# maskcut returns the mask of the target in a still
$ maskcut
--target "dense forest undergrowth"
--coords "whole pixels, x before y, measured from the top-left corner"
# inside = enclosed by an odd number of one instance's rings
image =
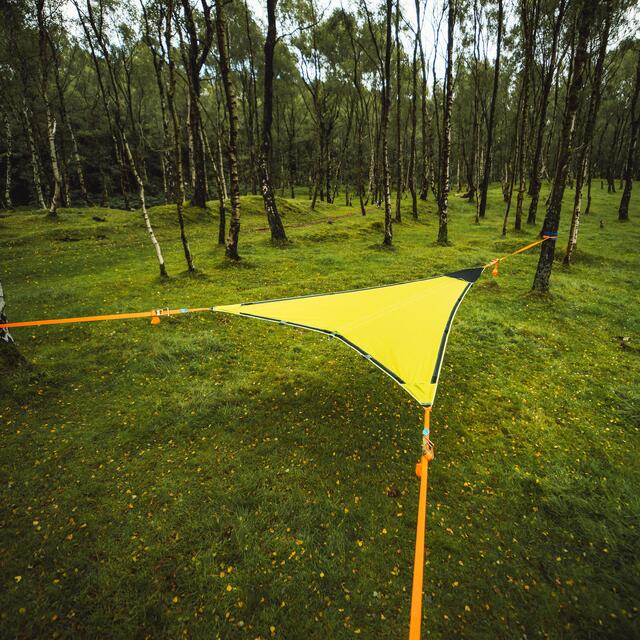
[[[385,376],[345,346],[318,335],[239,318],[202,314],[164,320],[156,328],[141,320],[13,330],[14,337],[28,364],[0,375],[1,476],[0,621],[2,637],[341,638],[398,638],[407,632],[418,485],[412,469],[419,454],[420,409]],[[579,246],[570,270],[555,266],[550,294],[530,293],[538,250],[505,261],[496,280],[486,273],[464,302],[455,322],[433,415],[436,458],[430,471],[424,622],[430,638],[638,638],[640,477],[636,453],[640,444],[640,328],[638,200],[631,200],[630,223],[617,222],[617,198],[594,184],[591,213],[583,218]],[[242,198],[243,260],[227,262],[217,240],[216,209],[185,209],[196,273],[186,273],[173,206],[150,209],[170,277],[159,279],[139,213],[95,208],[59,209],[57,222],[34,210],[8,211],[0,219],[0,251],[9,320],[218,304],[360,287],[424,277],[484,263],[537,237],[538,226],[501,239],[502,193],[491,187],[486,220],[474,225],[475,208],[454,195],[451,200],[450,246],[436,245],[437,213],[433,202],[421,203],[418,222],[407,213],[395,229],[393,249],[381,249],[382,210],[322,204],[311,214],[307,198],[278,201],[291,243],[275,249],[265,228],[261,198]],[[565,247],[568,221],[557,243]]]

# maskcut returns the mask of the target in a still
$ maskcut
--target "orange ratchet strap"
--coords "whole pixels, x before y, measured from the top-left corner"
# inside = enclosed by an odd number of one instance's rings
[[[6,323],[0,324],[0,329],[7,328],[37,326],[89,322],[138,318],[151,318],[151,324],[159,324],[161,316],[168,316],[188,313],[210,311],[211,307],[203,308],[158,309],[142,312],[75,317],[38,320]]]
[[[498,275],[498,266],[500,262],[510,257],[530,249],[548,240],[556,240],[558,235],[549,233],[544,235],[538,240],[518,249],[513,252],[492,260],[482,267],[485,269],[493,265],[492,276],[495,277]]]
[[[420,640],[422,616],[424,560],[425,544],[428,477],[428,464],[434,457],[433,445],[430,440],[430,417],[431,407],[425,407],[424,420],[424,427],[422,437],[422,453],[420,461],[416,465],[416,474],[420,479],[419,500],[415,548],[410,621],[409,640]]]

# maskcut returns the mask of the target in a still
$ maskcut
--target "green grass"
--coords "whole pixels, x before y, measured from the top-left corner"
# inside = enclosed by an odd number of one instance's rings
[[[316,334],[228,316],[203,314],[163,320],[157,328],[142,320],[13,330],[14,337],[32,366],[0,374],[0,521],[0,636],[4,638],[84,637],[113,638],[399,638],[407,634],[418,488],[413,469],[419,453],[421,409],[394,384],[350,349]],[[616,222],[618,196],[608,196],[595,182],[593,213],[583,220],[575,263],[568,271],[556,263],[549,297],[530,294],[537,250],[506,260],[496,281],[486,274],[464,301],[453,328],[432,418],[437,455],[430,471],[424,623],[430,638],[640,638],[640,469],[636,458],[640,441],[639,201],[635,193],[628,225]],[[161,282],[139,213],[100,209],[61,210],[59,222],[49,222],[41,212],[19,210],[0,220],[0,270],[11,320],[220,304],[368,286],[437,274],[479,264],[535,238],[537,228],[499,238],[503,205],[495,188],[486,221],[473,225],[473,207],[452,196],[450,247],[436,247],[437,222],[432,201],[421,203],[420,222],[411,222],[406,199],[405,222],[394,227],[394,251],[380,251],[382,211],[325,222],[358,208],[322,205],[311,215],[307,199],[280,201],[292,243],[284,248],[271,248],[259,199],[244,197],[239,266],[228,266],[216,241],[215,202],[208,213],[188,209],[188,231],[198,273],[186,275],[173,207],[155,207],[150,212],[172,277]],[[567,192],[559,248],[564,249],[571,192]]]

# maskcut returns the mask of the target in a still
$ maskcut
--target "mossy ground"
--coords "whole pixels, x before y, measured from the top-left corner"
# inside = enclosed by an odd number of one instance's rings
[[[156,328],[141,320],[13,330],[15,339],[31,365],[0,375],[1,450],[0,631],[1,637],[198,638],[399,638],[407,634],[418,487],[413,471],[419,450],[421,411],[395,384],[349,349],[320,335],[233,317],[201,314],[164,320]],[[430,469],[424,623],[430,638],[640,638],[640,466],[640,329],[638,197],[633,198],[630,224],[616,222],[618,196],[608,196],[595,182],[592,214],[583,220],[575,263],[568,271],[556,262],[548,297],[529,292],[538,255],[535,250],[504,262],[497,280],[486,274],[464,301],[454,325],[433,414],[436,459]],[[57,223],[34,211],[11,211],[0,222],[1,273],[11,320],[220,304],[344,289],[408,280],[477,265],[535,238],[537,227],[500,239],[503,206],[498,188],[492,190],[486,221],[473,225],[474,208],[452,195],[450,247],[437,247],[434,202],[421,203],[420,221],[411,221],[406,198],[403,224],[394,226],[394,251],[380,251],[382,212],[377,208],[327,224],[326,218],[357,212],[357,207],[321,205],[311,214],[307,197],[279,201],[292,243],[283,248],[271,247],[259,197],[243,198],[240,264],[228,266],[217,244],[216,202],[208,213],[189,209],[187,228],[198,272],[186,275],[173,206],[153,207],[151,213],[171,278],[161,281],[139,213],[104,209],[62,209]],[[572,192],[568,190],[559,249],[564,248]]]

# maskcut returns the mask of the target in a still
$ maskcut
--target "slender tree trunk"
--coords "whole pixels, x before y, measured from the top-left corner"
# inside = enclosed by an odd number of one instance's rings
[[[191,96],[190,92],[187,92],[187,118],[186,122],[187,138],[188,160],[190,182],[190,186],[192,193],[195,193],[195,187],[197,178],[196,175],[196,165],[194,143],[194,136],[191,118],[192,109],[191,108]]]
[[[581,105],[586,63],[588,56],[588,42],[597,3],[590,0],[583,0],[578,7],[577,42],[574,54],[572,75],[568,90],[562,129],[560,135],[559,148],[551,194],[543,227],[543,233],[551,235],[557,234],[565,185],[572,153],[572,145],[577,111]],[[533,284],[533,290],[548,292],[555,251],[555,240],[544,242],[541,246],[540,256]]]
[[[226,191],[224,183],[224,178],[222,172],[217,163],[213,155],[207,135],[203,131],[205,150],[210,159],[216,181],[216,188],[219,205],[219,212],[218,245],[225,245],[226,233],[226,218],[225,193]]]
[[[87,0],[86,5],[87,14],[83,14],[78,4],[74,2],[84,31],[90,46],[90,53],[95,68],[106,116],[111,126],[112,121],[109,97],[103,82],[96,50],[94,46],[94,39],[103,57],[108,74],[111,88],[111,101],[113,105],[113,121],[118,137],[112,132],[116,149],[116,153],[120,156],[121,176],[125,173],[126,161],[137,184],[141,209],[145,226],[157,258],[161,278],[168,276],[161,248],[153,230],[146,206],[146,198],[144,182],[136,166],[136,161],[127,138],[125,126],[123,122],[120,95],[121,89],[115,75],[115,70],[109,52],[102,29],[103,23],[96,20],[91,2]],[[94,37],[92,38],[89,29],[89,25]]]
[[[37,148],[34,135],[30,110],[27,106],[26,100],[23,96],[23,114],[26,132],[30,150],[32,172],[34,187],[34,192],[40,209],[46,209],[43,193],[40,175],[40,165]]]
[[[222,140],[224,128],[223,123],[219,117],[218,104],[217,105],[216,120],[218,124],[217,129],[217,150],[218,160],[217,164],[219,172],[219,183],[222,188],[223,194],[223,198],[226,202],[228,199],[228,194],[224,168],[224,158],[222,146]]]
[[[633,95],[630,108],[630,135],[628,145],[628,151],[624,171],[624,189],[619,208],[618,217],[620,221],[629,221],[629,204],[632,190],[633,174],[636,147],[638,143],[638,135],[640,127],[640,113],[636,113],[636,108],[640,91],[640,50],[638,50],[638,60],[636,70],[636,76]]]
[[[87,206],[90,204],[78,145],[73,127],[67,113],[64,92],[60,76],[60,61],[57,48],[49,32],[47,34],[53,58],[54,77],[59,101],[59,108],[62,121],[68,132],[72,147],[72,154],[77,178],[83,200]],[[68,193],[68,186],[66,190]]]
[[[25,363],[25,359],[20,353],[8,328],[4,328],[0,327],[0,358],[5,362],[7,366],[12,368],[18,365]],[[2,284],[0,281],[0,324],[9,323],[5,311],[6,306]]]
[[[264,47],[265,68],[264,73],[263,123],[262,130],[263,138],[260,159],[261,181],[262,192],[265,210],[269,224],[272,242],[282,243],[287,241],[285,230],[278,211],[271,178],[271,131],[273,116],[273,88],[274,66],[274,53],[277,40],[276,27],[276,8],[277,0],[267,0],[267,32]]]
[[[592,147],[591,147],[588,154],[587,163],[587,204],[584,213],[585,217],[589,215],[591,211],[592,197],[591,193],[592,187],[592,160],[591,155],[592,151]]]
[[[3,111],[2,113],[5,130],[5,141],[6,145],[5,158],[5,179],[4,198],[5,206],[10,209],[13,205],[12,202],[12,170],[13,148],[13,142],[12,131],[9,119],[7,113]]]
[[[527,145],[527,130],[528,120],[531,67],[533,63],[534,44],[536,36],[539,9],[540,3],[534,0],[533,5],[530,9],[528,2],[523,2],[521,14],[522,27],[525,40],[524,60],[522,86],[523,97],[522,99],[517,161],[518,190],[516,203],[515,222],[515,230],[520,231],[522,227],[522,217],[524,197],[526,187],[525,164]]]
[[[401,205],[403,185],[403,171],[402,156],[403,152],[402,143],[401,110],[401,92],[402,88],[401,69],[401,52],[399,38],[400,0],[396,0],[395,23],[396,72],[396,139],[397,143],[396,174],[396,202],[395,221],[401,223]]]
[[[361,215],[366,217],[365,194],[365,178],[363,168],[365,158],[363,141],[364,135],[364,126],[362,108],[362,100],[358,106],[356,112],[356,124],[357,146],[357,181],[358,197]]]
[[[323,133],[324,137],[324,148],[325,152],[324,156],[325,162],[323,171],[324,173],[326,188],[326,202],[331,205],[332,201],[331,172],[332,163],[331,162],[331,134],[328,123],[326,128]]]
[[[163,182],[163,190],[165,203],[173,199],[174,191],[173,183],[174,179],[171,167],[171,155],[168,149],[170,142],[169,120],[167,114],[165,83],[163,75],[163,61],[155,44],[150,32],[149,18],[144,4],[141,0],[141,6],[144,20],[145,38],[148,48],[151,54],[158,93],[163,135],[163,147],[160,153],[160,157]],[[156,24],[158,35],[158,46],[162,50],[161,42],[163,26],[160,19]],[[168,51],[168,56],[172,53]]]
[[[389,120],[391,103],[391,75],[390,71],[392,51],[392,22],[393,0],[386,0],[386,31],[383,86],[382,91],[382,102],[381,125],[383,177],[383,192],[385,213],[383,245],[392,246],[392,227],[391,196],[391,182],[389,158],[388,139]]]
[[[447,56],[446,61],[446,85],[444,89],[443,104],[443,129],[440,170],[439,205],[439,219],[438,244],[444,245],[448,244],[448,212],[449,178],[449,170],[451,146],[451,116],[453,97],[453,45],[455,22],[455,0],[448,0]]]
[[[429,180],[433,181],[433,173],[430,174],[429,170],[432,148],[430,151],[428,137],[430,134],[430,128],[428,119],[427,100],[427,74],[426,63],[422,41],[422,24],[420,10],[421,0],[415,0],[416,18],[417,25],[415,37],[419,48],[421,72],[421,154],[422,163],[421,164],[422,170],[420,192],[420,200],[427,200],[430,185]],[[414,90],[414,100],[416,98]]]
[[[255,196],[257,193],[257,184],[262,182],[261,176],[262,172],[260,164],[260,154],[261,150],[259,121],[258,110],[258,97],[257,76],[253,43],[252,33],[250,25],[250,11],[246,0],[244,1],[244,12],[247,41],[248,46],[247,49],[249,64],[249,85],[247,95],[247,109],[249,133],[249,149],[251,166],[250,170],[251,192]],[[271,185],[273,191],[273,183]]]
[[[53,192],[49,209],[49,216],[56,218],[61,196],[61,174],[55,140],[56,128],[56,122],[53,115],[48,94],[48,80],[49,60],[48,41],[45,20],[45,11],[44,0],[37,0],[37,16],[39,39],[40,69],[41,94],[45,108],[47,124],[47,135],[53,179]]]
[[[195,181],[191,204],[201,208],[205,208],[207,198],[208,190],[203,143],[202,124],[199,103],[200,96],[199,81],[199,77],[197,87],[193,90],[190,102],[190,113],[189,117],[193,139],[193,154]]]
[[[411,195],[412,203],[412,218],[418,220],[417,190],[416,183],[416,147],[417,125],[417,89],[418,43],[416,38],[414,45],[412,63],[412,84],[411,109],[410,115],[411,117],[411,131],[409,161],[408,174],[408,184]],[[419,5],[419,0],[417,4],[418,11],[417,15],[418,23],[420,22]]]
[[[227,39],[226,17],[224,11],[224,0],[215,0],[215,17],[219,62],[227,106],[229,125],[228,157],[229,163],[231,202],[231,219],[226,248],[226,257],[235,260],[239,260],[238,247],[238,241],[240,229],[240,196],[237,151],[238,121],[235,92],[231,77],[229,51]]]
[[[593,76],[591,95],[587,111],[587,115],[583,131],[582,143],[578,152],[574,204],[567,247],[563,261],[565,267],[569,265],[576,248],[579,228],[583,189],[584,181],[587,175],[596,121],[598,114],[601,97],[603,70],[607,51],[613,8],[613,0],[606,0],[606,9],[603,28],[601,32],[597,58]]]
[[[192,162],[193,190],[191,204],[202,208],[206,207],[207,188],[206,179],[205,160],[200,109],[200,99],[201,87],[200,72],[206,60],[212,44],[213,30],[210,18],[210,6],[206,0],[201,0],[205,29],[203,36],[198,34],[194,12],[190,0],[181,0],[183,10],[184,24],[188,42],[184,57],[188,88],[188,123],[192,153],[191,158]]]
[[[138,186],[139,197],[141,209],[145,226],[157,258],[161,277],[166,277],[167,273],[164,260],[162,253],[161,248],[153,230],[146,206],[146,197],[144,183],[137,169],[134,157],[124,131],[122,131],[122,144],[128,160],[132,174]]]
[[[368,128],[370,149],[368,178],[368,185],[366,201],[367,205],[371,199],[374,203],[376,200],[375,196],[376,180],[376,140],[374,135],[373,135],[371,126],[369,124]]]
[[[492,92],[487,129],[487,139],[484,160],[484,166],[481,185],[480,186],[480,200],[478,212],[478,218],[484,218],[486,214],[487,200],[487,195],[491,177],[492,158],[493,148],[493,141],[495,130],[495,116],[499,84],[503,28],[504,16],[504,11],[503,0],[498,0],[497,33],[496,52]]]
[[[519,142],[517,134],[519,126],[519,121],[521,116],[522,90],[519,93],[519,99],[516,114],[515,128],[516,134],[513,143],[512,157],[510,162],[511,172],[509,172],[505,166],[505,184],[506,188],[504,192],[504,197],[506,204],[505,212],[503,220],[502,233],[502,237],[506,237],[508,220],[512,203],[513,190],[516,176],[516,168],[518,161]]]
[[[176,79],[175,64],[172,55],[172,28],[174,13],[173,0],[167,0],[165,16],[165,29],[164,33],[168,72],[166,87],[166,98],[172,129],[173,157],[173,173],[176,178],[176,186],[174,195],[182,245],[188,272],[194,272],[195,268],[186,232],[183,210],[185,199],[182,150],[180,130],[175,102]]]
[[[547,69],[542,81],[536,137],[530,176],[530,190],[531,200],[528,212],[527,223],[532,225],[536,223],[537,211],[542,180],[542,156],[544,144],[544,137],[547,121],[547,114],[550,92],[552,87],[555,69],[557,63],[558,45],[564,16],[568,0],[561,0],[558,6],[553,28],[551,48]],[[555,102],[552,121],[555,120]]]

